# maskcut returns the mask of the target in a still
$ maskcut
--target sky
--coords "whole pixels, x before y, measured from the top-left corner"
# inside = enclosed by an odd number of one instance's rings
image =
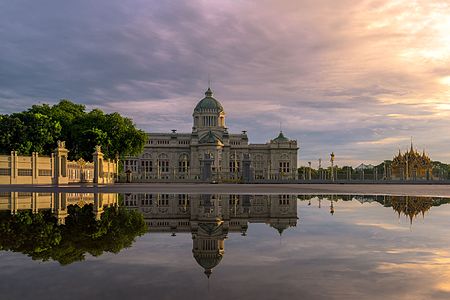
[[[319,158],[328,161],[333,150],[338,165],[380,162],[409,147],[411,138],[419,151],[426,150],[433,160],[450,161],[450,1],[430,0],[339,0],[281,0],[273,1],[215,0],[164,1],[156,0],[87,0],[71,1],[49,0],[0,1],[0,114],[6,114],[23,110],[37,103],[55,103],[64,98],[109,112],[117,111],[133,119],[138,127],[148,132],[191,131],[193,109],[207,88],[209,75],[214,95],[224,106],[230,133],[248,130],[250,142],[265,143],[277,135],[281,127],[286,136],[299,142],[299,162],[304,165],[310,160],[316,168]]]

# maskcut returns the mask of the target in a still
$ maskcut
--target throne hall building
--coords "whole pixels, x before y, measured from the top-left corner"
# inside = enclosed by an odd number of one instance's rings
[[[205,181],[212,180],[224,181],[243,180],[285,180],[297,178],[297,160],[298,150],[297,141],[289,139],[280,131],[279,135],[265,144],[250,144],[245,130],[237,134],[229,133],[225,120],[226,115],[223,107],[220,102],[213,97],[213,92],[208,88],[203,99],[198,102],[193,112],[193,125],[191,133],[177,133],[175,129],[170,133],[147,133],[148,138],[142,154],[138,157],[127,157],[124,162],[125,172],[132,176],[133,180],[201,180]]]

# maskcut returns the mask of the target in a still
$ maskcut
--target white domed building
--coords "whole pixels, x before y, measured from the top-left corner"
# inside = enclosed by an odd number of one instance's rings
[[[148,139],[143,152],[139,157],[128,157],[124,162],[125,171],[131,173],[134,180],[150,181],[155,180],[179,181],[192,180],[204,180],[229,181],[240,180],[249,181],[269,179],[274,180],[288,180],[297,179],[297,156],[298,150],[297,141],[288,139],[281,131],[275,138],[264,144],[250,144],[245,130],[238,134],[229,133],[225,121],[226,114],[220,102],[213,97],[213,92],[208,88],[203,99],[198,102],[193,112],[193,125],[191,133],[178,133],[174,130],[170,133],[147,133]]]

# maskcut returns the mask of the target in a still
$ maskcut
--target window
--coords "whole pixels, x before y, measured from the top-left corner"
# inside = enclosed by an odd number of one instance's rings
[[[280,162],[279,165],[279,173],[289,173],[290,171],[290,167],[289,162]]]
[[[141,170],[146,173],[149,173],[153,171],[153,165],[151,160],[142,160],[141,163]]]
[[[167,172],[165,173],[169,172],[169,161],[167,160],[159,160],[158,163],[158,165],[160,172]]]
[[[138,162],[135,160],[125,160],[124,166],[125,164],[125,170],[129,170],[133,172],[137,172],[137,170]]]
[[[230,161],[230,173],[239,173],[240,171],[240,162],[238,161]]]
[[[179,194],[178,197],[179,206],[189,206],[190,202],[189,203],[188,195],[186,194]]]
[[[282,205],[289,205],[289,195],[279,195],[279,204]]]
[[[189,160],[187,156],[188,155],[182,155],[178,163],[178,172],[181,173],[187,173],[189,169]]]
[[[40,176],[51,176],[52,174],[52,170],[46,169],[39,169],[38,174]],[[73,170],[71,171],[75,171],[77,170]],[[74,176],[76,174],[75,172]]]
[[[18,169],[18,176],[32,176],[32,169]]]
[[[11,174],[11,170],[8,168],[0,168],[0,175],[3,176],[10,176]]]
[[[230,206],[235,205],[239,205],[239,195],[230,195],[229,198],[229,204]]]
[[[169,206],[169,194],[161,194],[157,202],[158,206]]]

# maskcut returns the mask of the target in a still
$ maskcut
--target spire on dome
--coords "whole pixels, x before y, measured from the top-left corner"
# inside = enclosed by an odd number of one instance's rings
[[[411,143],[410,152],[413,153],[414,152],[413,145],[413,138],[411,135]]]
[[[206,92],[205,91],[205,96],[208,97],[212,97],[213,93],[210,87],[209,86]]]

